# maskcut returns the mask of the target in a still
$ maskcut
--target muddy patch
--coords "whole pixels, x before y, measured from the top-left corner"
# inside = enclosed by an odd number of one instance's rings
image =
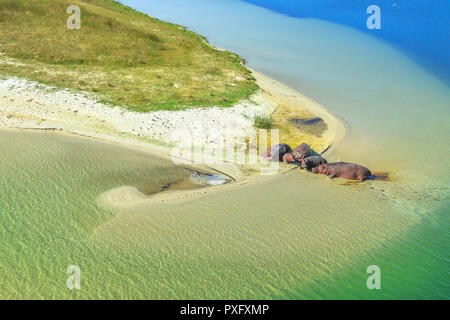
[[[315,118],[293,118],[288,121],[297,129],[320,138],[322,135],[328,128],[327,124],[322,120],[324,119],[317,117],[313,117]]]
[[[211,174],[203,173],[196,171],[192,171],[192,172],[189,178],[174,182],[161,186],[160,192],[171,190],[178,190],[197,189],[209,186],[214,186],[218,185],[225,184],[232,180],[228,177],[223,175],[217,174]],[[159,192],[142,192],[148,195],[154,194]]]
[[[371,180],[391,181],[392,181],[392,178],[390,176],[388,172],[373,172],[371,176],[370,177]]]
[[[205,174],[195,171],[195,172],[191,174],[191,180],[193,184],[201,186],[211,186],[225,184],[231,181],[231,179],[226,176],[217,174]]]

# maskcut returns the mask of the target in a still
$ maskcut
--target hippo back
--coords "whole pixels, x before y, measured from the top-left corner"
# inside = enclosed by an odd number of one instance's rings
[[[300,145],[293,149],[293,154],[295,159],[300,161],[301,160],[310,156],[311,156],[311,150],[309,145],[304,143]]]
[[[302,168],[305,168],[309,170],[310,171],[314,168],[319,166],[322,164],[326,164],[327,162],[327,160],[320,156],[312,156],[302,159]]]
[[[290,152],[291,152],[291,149],[289,145],[285,144],[275,144],[267,149],[266,155],[269,160],[274,161],[282,161],[284,156],[285,155]]]

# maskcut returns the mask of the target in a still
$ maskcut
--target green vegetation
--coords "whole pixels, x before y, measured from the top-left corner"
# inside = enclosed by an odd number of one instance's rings
[[[274,122],[271,116],[259,115],[255,117],[254,122],[254,126],[255,128],[264,129],[270,129],[274,126]]]
[[[143,14],[112,0],[0,0],[0,75],[19,76],[47,84],[79,91],[95,92],[103,102],[125,106],[136,111],[169,110],[200,106],[230,106],[255,92],[258,87],[249,70],[243,66],[243,60],[235,54],[213,48],[204,38],[178,25],[164,22]],[[74,3],[81,8],[81,30],[69,30],[66,26],[68,15],[65,10]]]

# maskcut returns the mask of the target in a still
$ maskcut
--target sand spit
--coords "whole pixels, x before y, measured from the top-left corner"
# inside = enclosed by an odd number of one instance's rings
[[[345,129],[341,122],[321,105],[284,85],[259,73],[253,72],[262,91],[249,99],[229,108],[198,108],[179,111],[160,111],[148,113],[133,112],[121,107],[112,107],[102,104],[92,94],[75,93],[65,90],[60,90],[34,82],[13,77],[0,79],[0,127],[19,129],[50,130],[100,139],[107,142],[123,144],[169,161],[175,161],[171,152],[173,146],[183,144],[182,137],[174,137],[172,133],[181,128],[190,131],[193,137],[200,137],[209,130],[223,130],[239,128],[245,134],[254,132],[254,117],[258,115],[268,115],[288,109],[291,114],[293,109],[300,115],[308,115],[312,117],[320,117],[326,124],[326,130],[318,137],[308,133],[297,135],[295,138],[304,140],[297,143],[307,142],[329,155],[344,136]],[[183,166],[204,172],[209,172],[227,175],[235,181],[230,184],[191,190],[170,190],[149,196],[143,194],[133,186],[124,186],[107,192],[100,197],[101,203],[109,207],[126,209],[151,204],[175,203],[193,200],[211,193],[241,186],[241,185],[266,182],[277,177],[260,175],[259,165],[242,165],[231,161],[212,165],[190,164],[184,159],[177,160],[184,160]],[[280,164],[279,173],[291,170],[291,166]],[[190,142],[194,144],[205,144],[204,138],[196,140]],[[293,139],[293,136],[280,136],[280,139]]]
[[[151,195],[147,195],[143,193],[135,187],[131,186],[125,186],[112,189],[100,195],[99,200],[99,205],[112,209],[126,210],[133,209],[146,208],[158,205],[170,205],[184,203],[203,198],[210,195],[220,192],[226,192],[253,185],[257,185],[263,183],[268,183],[279,180],[284,176],[282,175],[276,175],[270,177],[254,176],[250,179],[241,179],[232,183],[227,184],[210,186],[205,188],[181,190],[172,190],[161,192]]]
[[[13,128],[60,129],[67,131],[87,135],[94,133],[105,133],[118,136],[126,136],[138,138],[144,138],[159,144],[169,145],[178,142],[171,134],[181,128],[189,130],[195,136],[200,135],[205,129],[214,128],[224,131],[228,129],[241,128],[245,130],[252,129],[254,116],[258,114],[266,114],[274,107],[264,99],[261,93],[254,95],[250,101],[243,101],[230,108],[195,108],[178,111],[158,111],[147,113],[134,112],[119,106],[113,107],[100,103],[95,95],[71,92],[67,90],[60,90],[34,82],[14,77],[0,80],[0,125]]]

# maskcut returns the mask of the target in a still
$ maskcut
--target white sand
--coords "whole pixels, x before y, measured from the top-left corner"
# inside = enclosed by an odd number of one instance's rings
[[[200,137],[203,133],[212,128],[224,131],[229,129],[240,128],[244,130],[252,130],[254,115],[267,113],[275,107],[264,98],[261,93],[254,95],[250,101],[243,101],[230,108],[196,108],[180,111],[161,111],[146,113],[133,112],[121,107],[111,107],[98,102],[94,95],[73,93],[67,90],[57,90],[51,87],[27,80],[14,78],[0,79],[0,126],[12,128],[28,128],[45,129],[54,128],[85,135],[91,135],[96,132],[116,135],[146,138],[154,142],[167,145],[177,143],[181,140],[172,136],[173,132],[180,129],[185,129],[192,133],[192,137]]]

